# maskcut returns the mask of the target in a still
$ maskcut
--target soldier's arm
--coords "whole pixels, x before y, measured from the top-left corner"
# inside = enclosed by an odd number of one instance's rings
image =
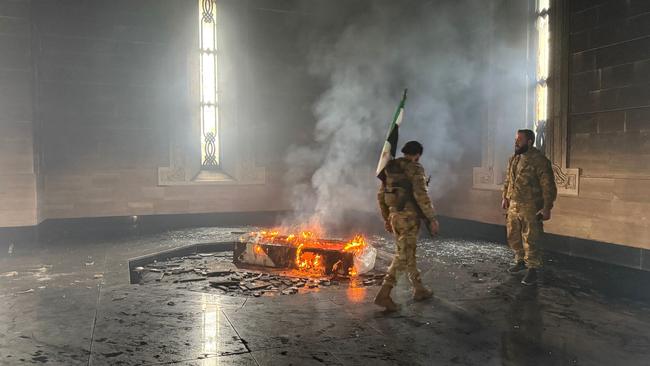
[[[389,218],[389,208],[385,201],[385,187],[384,183],[382,183],[378,191],[377,196],[378,203],[380,208],[381,214],[385,222],[387,222]]]
[[[425,218],[431,222],[436,221],[436,213],[432,203],[428,195],[428,190],[426,184],[426,179],[423,167],[420,163],[411,164],[404,172],[411,182],[413,190],[413,194],[416,202]]]
[[[544,200],[544,204],[543,209],[548,210],[552,209],[555,200],[557,196],[557,189],[555,181],[554,174],[550,160],[544,158],[540,163],[538,167],[538,177],[542,191],[542,195]]]

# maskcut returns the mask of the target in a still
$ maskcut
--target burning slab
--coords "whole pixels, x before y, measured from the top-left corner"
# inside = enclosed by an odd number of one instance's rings
[[[297,234],[281,234],[277,231],[262,231],[245,234],[235,246],[233,259],[235,263],[276,268],[294,269],[315,276],[352,276],[370,271],[374,266],[376,251],[372,246],[368,245],[362,236],[357,236],[348,241],[316,238],[311,232],[304,231]]]
[[[220,245],[197,245],[173,249],[148,256],[135,258],[129,261],[131,283],[169,285],[194,291],[207,292],[216,292],[231,296],[262,296],[291,295],[316,291],[325,288],[343,286],[353,288],[380,285],[384,274],[373,271],[377,251],[372,245],[368,244],[362,236],[357,236],[348,241],[340,240],[319,239],[309,232],[302,232],[297,235],[282,235],[277,231],[245,233],[238,243],[228,242],[228,246]]]

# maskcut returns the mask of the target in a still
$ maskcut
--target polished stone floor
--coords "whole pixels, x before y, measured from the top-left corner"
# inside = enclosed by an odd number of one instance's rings
[[[412,303],[404,278],[394,296],[404,307],[399,313],[385,314],[371,303],[376,287],[334,286],[303,294],[254,298],[206,293],[168,284],[129,285],[127,258],[194,243],[234,239],[232,232],[248,228],[199,228],[105,240],[66,240],[39,246],[16,246],[10,256],[5,249],[0,260],[0,364],[107,365],[173,364],[178,365],[615,365],[650,365],[650,298],[645,274],[563,257],[549,257],[538,287],[523,287],[519,277],[504,273],[511,255],[502,244],[446,238],[423,242],[418,255],[424,281],[437,291],[433,300]],[[384,267],[389,259],[390,241],[376,236],[371,240],[379,250],[378,267]]]

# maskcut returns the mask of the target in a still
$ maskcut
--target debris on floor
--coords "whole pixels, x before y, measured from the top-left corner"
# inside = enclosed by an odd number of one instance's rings
[[[202,253],[160,261],[137,267],[132,270],[139,276],[139,284],[144,285],[154,283],[164,283],[178,285],[190,290],[208,292],[215,291],[233,296],[250,296],[254,297],[278,295],[291,295],[320,289],[326,287],[338,286],[342,283],[350,284],[359,287],[380,285],[385,274],[375,271],[352,277],[335,275],[314,277],[313,274],[302,272],[298,270],[283,270],[248,266],[238,267],[232,263],[233,252],[220,252],[218,253]]]

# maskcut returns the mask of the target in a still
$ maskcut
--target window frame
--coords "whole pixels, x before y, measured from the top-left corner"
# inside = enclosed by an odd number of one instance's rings
[[[551,60],[550,58],[553,45],[551,42],[551,0],[534,0],[534,19],[533,26],[534,32],[532,37],[534,46],[534,79],[532,108],[532,128],[536,135],[535,146],[545,154],[547,145],[547,134],[550,109],[550,94],[549,81],[551,77]]]
[[[221,146],[221,126],[219,96],[220,92],[219,85],[219,72],[218,61],[219,57],[218,38],[218,13],[216,0],[197,0],[199,8],[198,16],[198,53],[199,63],[198,67],[199,111],[198,110],[200,137],[200,162],[201,170],[220,170],[222,153]]]

